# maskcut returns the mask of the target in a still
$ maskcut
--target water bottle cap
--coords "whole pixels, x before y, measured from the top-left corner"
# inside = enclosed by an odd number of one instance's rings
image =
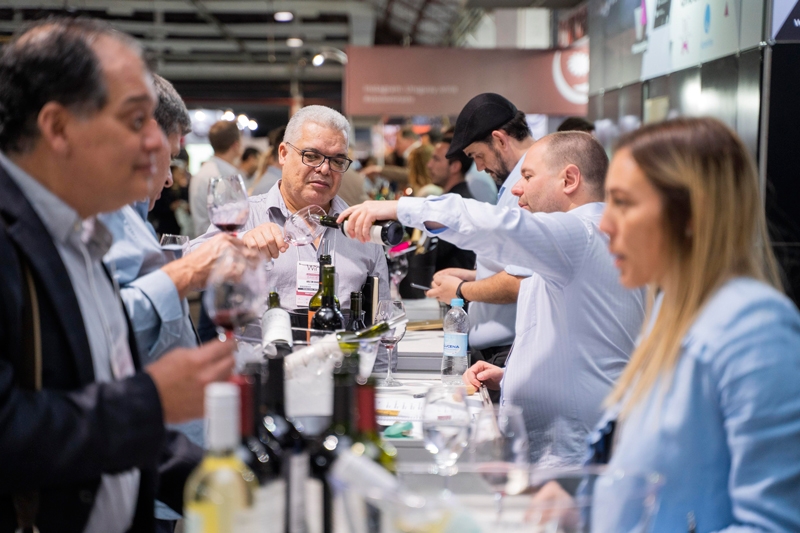
[[[451,307],[459,307],[463,308],[464,304],[464,300],[460,298],[453,298],[450,303]]]

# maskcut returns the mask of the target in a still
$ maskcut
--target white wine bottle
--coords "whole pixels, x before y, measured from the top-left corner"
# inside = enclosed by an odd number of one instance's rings
[[[240,441],[239,389],[233,383],[212,383],[205,388],[205,430],[207,451],[203,460],[188,478],[184,489],[185,511],[185,532],[190,533],[253,533],[263,526],[263,518],[258,516],[255,504],[255,495],[259,485],[255,475],[235,453]]]
[[[279,296],[276,289],[272,288],[269,294],[268,308],[264,313],[261,321],[263,350],[270,355],[276,355],[276,343],[283,343],[291,347],[293,343],[290,314],[286,310],[282,308]]]

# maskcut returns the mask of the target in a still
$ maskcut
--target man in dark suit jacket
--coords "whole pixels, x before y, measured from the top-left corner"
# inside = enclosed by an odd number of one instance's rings
[[[153,157],[164,141],[152,115],[155,102],[151,79],[135,42],[100,23],[84,20],[51,20],[38,24],[7,43],[0,56],[0,400],[0,532],[35,524],[41,532],[152,531],[154,497],[180,510],[184,480],[200,457],[200,450],[179,435],[164,429],[164,422],[180,422],[201,416],[204,385],[231,374],[233,343],[214,342],[194,350],[177,349],[141,372],[122,307],[100,262],[109,234],[93,216],[146,196],[153,171]]]

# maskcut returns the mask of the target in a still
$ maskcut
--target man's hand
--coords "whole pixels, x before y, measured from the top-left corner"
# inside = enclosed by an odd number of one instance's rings
[[[215,340],[195,349],[175,349],[147,367],[145,371],[149,373],[155,384],[159,394],[166,423],[179,423],[202,417],[203,413],[205,386],[212,382],[224,380],[230,376],[235,364],[233,353],[236,347],[236,342],[232,340],[221,342]]]
[[[180,298],[184,298],[189,291],[202,289],[206,285],[207,279],[217,259],[227,248],[242,247],[241,241],[227,234],[221,233],[195,248],[191,253],[178,260],[167,263],[162,269],[171,279],[175,285]]]
[[[440,302],[449,304],[453,298],[457,298],[456,291],[459,285],[463,280],[457,277],[448,275],[444,275],[439,272],[434,277],[431,283],[431,290],[426,292],[426,296],[430,298],[435,298]]]
[[[500,367],[491,364],[484,361],[479,361],[474,364],[463,374],[462,378],[465,384],[471,385],[477,389],[484,383],[488,389],[495,390],[500,390],[500,386],[504,373],[504,369]]]
[[[435,280],[437,276],[453,276],[458,278],[464,281],[476,281],[476,270],[472,270],[457,268],[447,268],[436,272],[433,279]]]
[[[355,206],[350,207],[340,214],[337,220],[340,224],[346,219],[348,219],[347,228],[347,235],[362,242],[369,242],[370,238],[370,231],[373,223],[377,220],[396,220],[398,201],[368,201]]]
[[[242,240],[246,247],[258,250],[267,256],[267,259],[274,259],[278,257],[280,253],[286,252],[290,245],[284,241],[282,229],[279,225],[269,222],[267,222],[247,231]]]

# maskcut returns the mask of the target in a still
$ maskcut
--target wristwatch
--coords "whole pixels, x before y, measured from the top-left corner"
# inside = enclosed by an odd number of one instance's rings
[[[464,301],[464,304],[468,304],[469,300],[465,297],[463,295],[461,291],[462,286],[468,281],[464,280],[459,283],[455,292],[456,296]]]

